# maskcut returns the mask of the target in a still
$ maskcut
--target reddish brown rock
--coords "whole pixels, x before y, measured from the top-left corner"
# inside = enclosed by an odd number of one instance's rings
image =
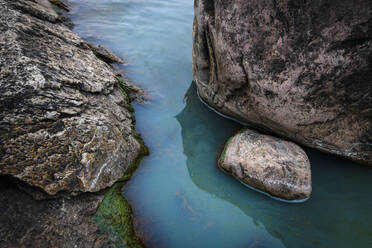
[[[196,83],[201,98],[211,106],[224,114],[255,126],[289,138],[302,144],[368,164],[372,164],[372,7],[371,0],[350,1],[346,0],[335,1],[251,0],[222,1],[210,0],[196,0],[193,33],[193,70]]]
[[[236,178],[243,183],[247,185],[276,197],[286,200],[303,200],[309,197],[312,189],[311,184],[311,172],[309,159],[303,149],[292,142],[285,141],[268,135],[264,135],[245,128],[228,140],[218,162],[219,167]]]

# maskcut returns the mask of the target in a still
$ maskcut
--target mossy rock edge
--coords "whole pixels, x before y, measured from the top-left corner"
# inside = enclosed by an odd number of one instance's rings
[[[141,136],[133,128],[132,136],[137,140],[141,147],[138,157],[133,161],[124,174],[116,183],[105,192],[105,195],[103,200],[99,206],[96,213],[93,218],[93,222],[98,226],[99,231],[107,235],[108,242],[113,243],[118,248],[139,248],[144,246],[140,239],[135,234],[133,226],[133,212],[129,203],[122,194],[122,190],[125,184],[131,177],[134,172],[138,167],[143,157],[149,155],[149,150],[145,144]],[[118,82],[119,88],[123,94],[127,102],[127,107],[130,106],[133,121],[135,122],[135,118],[133,114],[133,110],[128,96],[130,88],[122,86],[127,86],[124,81],[118,78]]]
[[[142,242],[135,234],[133,226],[132,209],[129,203],[122,194],[122,190],[125,184],[130,178],[140,163],[143,157],[148,154],[148,150],[146,146],[144,146],[142,140],[142,150],[138,159],[133,162],[121,179],[105,192],[105,196],[93,218],[93,222],[98,226],[99,231],[108,235],[108,241],[116,245],[114,247],[123,248],[131,248],[144,247]]]

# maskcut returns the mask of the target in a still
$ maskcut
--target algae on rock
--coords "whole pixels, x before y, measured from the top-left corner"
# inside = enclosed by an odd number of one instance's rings
[[[132,248],[143,247],[142,243],[135,233],[133,229],[132,208],[123,195],[122,190],[125,184],[130,178],[139,165],[143,157],[149,155],[149,150],[138,133],[134,131],[137,139],[141,144],[142,151],[139,156],[127,169],[125,173],[119,181],[117,182],[106,192],[103,200],[99,206],[95,215],[93,218],[93,222],[97,224],[99,231],[108,235],[108,239],[119,248]]]
[[[122,195],[122,187],[124,186],[124,182],[118,182],[108,190],[103,201],[101,203],[94,217],[93,216],[93,221],[97,224],[99,231],[100,231],[108,235],[108,239],[115,244],[117,248],[132,247],[143,247],[142,243],[136,236],[133,229],[132,222],[132,210],[130,205],[127,201]]]
[[[0,247],[112,247],[113,242],[105,239],[107,235],[100,230],[109,229],[116,230],[118,236],[128,247],[138,247],[140,243],[131,228],[131,211],[120,191],[123,182],[115,183],[122,178],[128,179],[147,150],[134,127],[135,121],[130,103],[129,88],[119,84],[113,67],[99,59],[79,36],[62,23],[62,18],[49,1],[43,0],[20,0],[14,1],[0,0],[0,95],[0,178],[6,177],[8,181],[0,181],[0,205],[4,205],[0,231]],[[126,229],[118,228],[118,225],[126,223]],[[57,6],[65,1],[51,1]],[[8,207],[9,199],[13,199],[12,206]]]

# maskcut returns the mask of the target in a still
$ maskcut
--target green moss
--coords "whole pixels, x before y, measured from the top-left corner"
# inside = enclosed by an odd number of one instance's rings
[[[132,210],[130,205],[122,194],[122,189],[127,181],[129,180],[134,172],[138,167],[143,157],[149,154],[149,150],[139,134],[133,129],[132,134],[139,143],[141,147],[138,157],[132,162],[123,175],[105,194],[104,199],[100,205],[93,219],[93,221],[97,224],[99,231],[108,235],[108,239],[119,248],[132,248],[143,247],[143,244],[135,234],[133,227]]]
[[[118,83],[118,86],[120,90],[124,96],[127,102],[126,107],[130,112],[134,112],[134,110],[131,104],[130,105],[131,100],[130,95],[137,92],[137,91],[138,90],[124,82],[124,80],[120,77],[117,76],[116,78]]]
[[[140,134],[138,133],[134,130],[132,130],[132,134],[135,139],[137,140],[141,147],[141,151],[142,157],[145,156],[149,155],[149,153],[150,153],[148,148],[145,144]]]
[[[108,190],[94,217],[94,222],[98,225],[99,231],[108,235],[108,239],[117,247],[121,248],[128,247],[132,248],[140,247],[144,247],[139,239],[135,234],[133,228],[132,211],[131,207],[127,201],[122,195],[122,188],[126,182],[118,182],[112,187]]]
[[[137,89],[130,85],[125,82],[124,81],[122,78],[117,76],[116,78],[118,82],[119,87],[124,90],[127,94],[133,93],[137,93],[138,91]]]
[[[125,173],[105,194],[104,200],[101,203],[93,219],[93,221],[97,224],[99,231],[108,235],[108,239],[119,248],[132,248],[143,247],[143,245],[139,238],[135,234],[133,227],[132,210],[130,205],[122,194],[122,190],[127,180],[129,180],[133,173],[139,165],[142,158],[146,153],[144,152],[148,151],[147,147],[144,147],[141,152],[138,159],[135,160],[128,168]]]

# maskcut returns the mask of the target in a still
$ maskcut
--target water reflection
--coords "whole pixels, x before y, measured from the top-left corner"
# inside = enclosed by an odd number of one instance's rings
[[[70,13],[75,24],[75,31],[85,38],[106,46],[130,62],[131,66],[126,72],[131,79],[150,92],[151,104],[135,106],[136,111],[137,127],[151,151],[151,155],[144,160],[132,179],[126,185],[124,194],[133,206],[137,228],[148,247],[222,247],[264,247],[268,248],[291,247],[372,247],[372,217],[370,213],[372,202],[370,190],[372,185],[371,174],[372,168],[367,168],[307,149],[312,163],[313,175],[313,194],[311,199],[305,203],[296,205],[281,203],[247,189],[235,180],[217,169],[215,161],[217,151],[238,125],[217,115],[202,104],[197,97],[194,85],[189,86],[192,79],[191,66],[191,31],[193,7],[191,0],[69,0],[73,7]],[[187,91],[185,103],[182,99]]]
[[[270,234],[281,240],[286,247],[372,247],[372,215],[368,213],[372,204],[372,196],[369,192],[372,186],[370,178],[371,169],[357,164],[330,156],[310,149],[305,149],[311,160],[313,177],[313,194],[309,201],[299,204],[288,204],[273,200],[256,192],[247,189],[231,177],[221,172],[215,165],[215,157],[204,155],[208,153],[212,154],[229,134],[226,130],[232,130],[230,121],[215,117],[215,113],[206,108],[198,99],[195,87],[192,83],[186,95],[186,106],[180,114],[176,117],[182,127],[182,131],[184,152],[187,157],[187,167],[192,181],[200,188],[238,207],[253,219],[256,225],[263,225]],[[199,140],[208,141],[209,146],[205,146]],[[224,125],[230,126],[224,129]]]

